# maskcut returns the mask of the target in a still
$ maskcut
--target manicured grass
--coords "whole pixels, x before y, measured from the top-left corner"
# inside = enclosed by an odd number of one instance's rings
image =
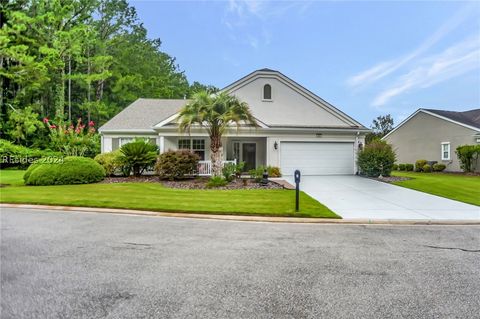
[[[294,214],[295,192],[290,190],[184,190],[167,188],[158,183],[128,183],[49,186],[24,186],[22,178],[24,171],[18,171],[2,170],[0,174],[0,183],[12,185],[0,189],[0,203],[20,203],[54,205],[117,208],[178,212],[197,212],[204,213],[250,215],[336,218],[340,217],[314,199],[302,192],[300,199],[300,212]]]
[[[13,185],[17,186],[24,185],[23,176],[25,171],[21,170],[0,170],[0,184],[8,184],[13,186]],[[4,189],[0,190],[3,191]]]
[[[480,177],[456,174],[442,173],[422,173],[393,171],[392,176],[402,176],[411,178],[413,179],[394,183],[394,184],[401,186],[436,195],[475,205],[480,206]]]

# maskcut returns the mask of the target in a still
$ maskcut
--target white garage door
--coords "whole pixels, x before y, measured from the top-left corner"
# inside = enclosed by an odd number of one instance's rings
[[[354,173],[354,166],[353,143],[339,143],[317,142],[282,142],[280,147],[281,157],[281,172],[285,175],[292,175],[296,169],[299,169],[302,175],[342,175]]]

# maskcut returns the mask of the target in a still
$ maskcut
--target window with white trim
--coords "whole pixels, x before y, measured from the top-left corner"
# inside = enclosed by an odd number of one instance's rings
[[[450,160],[451,158],[450,146],[450,142],[445,142],[441,143],[441,159],[444,160]]]
[[[205,160],[205,140],[203,139],[179,139],[178,142],[178,149],[186,149],[190,150],[195,153],[200,157],[200,160]]]
[[[121,147],[126,144],[130,143],[134,141],[134,138],[130,137],[121,137],[123,138],[119,138],[119,147]]]
[[[191,140],[189,139],[179,139],[178,142],[178,149],[186,149],[190,150],[191,148]]]

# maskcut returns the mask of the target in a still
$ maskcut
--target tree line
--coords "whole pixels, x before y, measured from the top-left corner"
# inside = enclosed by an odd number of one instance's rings
[[[12,0],[5,3],[1,2],[0,13],[0,98],[1,116],[0,121],[1,137],[28,146],[45,147],[43,134],[48,134],[44,128],[43,117],[59,121],[74,122],[80,117],[89,123],[93,121],[99,126],[139,97],[156,98],[186,98],[201,90],[217,90],[213,87],[196,82],[190,84],[174,58],[161,50],[161,40],[147,38],[147,31],[139,20],[135,9],[125,0]]]

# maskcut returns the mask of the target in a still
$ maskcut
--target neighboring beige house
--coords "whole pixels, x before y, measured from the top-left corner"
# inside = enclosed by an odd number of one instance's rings
[[[423,159],[443,163],[447,166],[446,171],[461,171],[460,165],[455,151],[458,146],[463,145],[475,145],[480,143],[480,109],[476,109],[462,112],[428,109],[419,109],[400,124],[382,139],[392,144],[397,156],[397,163],[410,163],[414,164],[416,160]]]
[[[356,162],[357,151],[364,142],[365,135],[370,130],[335,107],[281,73],[270,69],[262,69],[253,72],[222,89],[248,103],[260,127],[241,126],[238,130],[234,127],[223,136],[223,145],[224,161],[244,161],[247,169],[267,165],[279,167],[284,175],[292,175],[295,169],[300,169],[303,175],[318,175],[353,174],[357,173]],[[211,174],[210,150],[209,139],[205,130],[199,127],[192,129],[191,135],[180,133],[177,124],[178,112],[189,100],[139,99],[98,129],[102,136],[102,152],[112,151],[136,137],[149,138],[158,145],[161,152],[171,149],[191,149],[201,157],[199,172],[202,176]]]

